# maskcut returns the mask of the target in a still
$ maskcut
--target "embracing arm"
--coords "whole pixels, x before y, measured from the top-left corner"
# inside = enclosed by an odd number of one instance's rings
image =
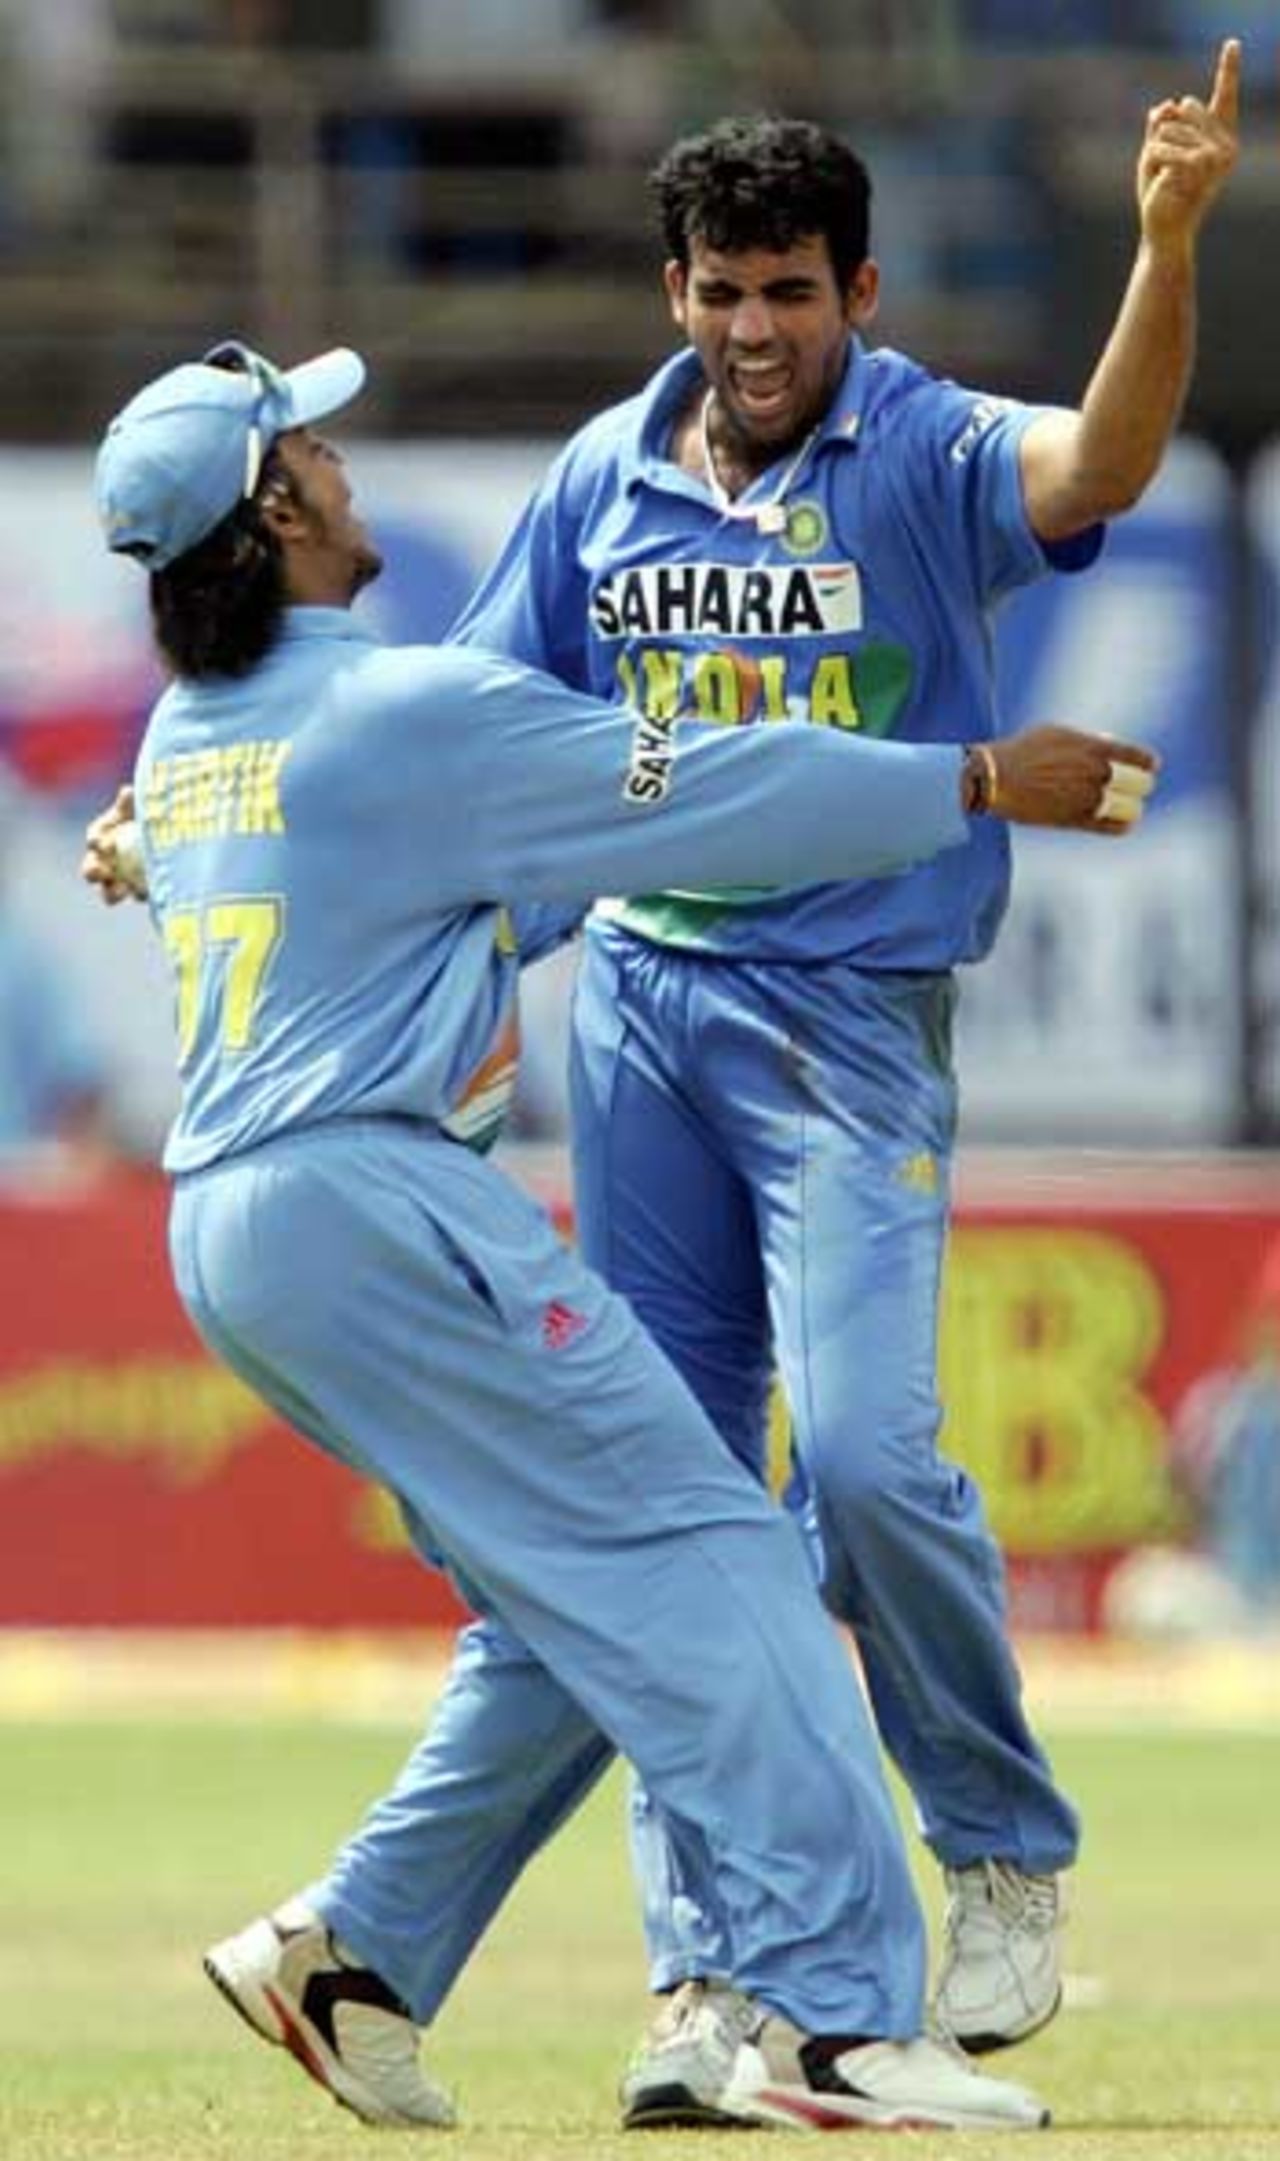
[[[1208,104],[1193,96],[1166,100],[1149,111],[1136,171],[1140,234],[1136,258],[1117,319],[1077,411],[1046,413],[1026,428],[1020,448],[1022,479],[1030,525],[1043,542],[1062,541],[1100,519],[1132,507],[1152,480],[1179,418],[1193,362],[1196,326],[1196,248],[1201,223],[1237,159],[1241,48],[1230,39],[1222,46]]]
[[[1040,728],[992,745],[907,745],[805,726],[720,727],[691,721],[652,721],[574,694],[512,663],[480,658],[455,654],[445,701],[455,707],[465,689],[471,724],[439,735],[431,773],[435,838],[428,848],[413,843],[422,874],[442,903],[481,898],[554,900],[698,885],[704,889],[747,884],[788,887],[890,873],[968,839],[967,814],[1120,833],[1137,821],[1158,762],[1147,751],[1058,728]]]
[[[412,861],[405,873],[439,883],[441,854],[457,858],[444,874],[448,903],[507,898],[522,963],[535,959],[572,935],[585,902],[602,891],[635,891],[705,875],[710,883],[801,883],[899,868],[966,839],[966,816],[989,814],[1013,822],[1121,835],[1138,822],[1158,771],[1158,758],[1142,747],[1055,726],[1038,726],[995,743],[925,746],[884,743],[806,728],[725,729],[693,723],[649,743],[646,724],[510,664],[489,662],[489,681],[472,676],[472,693],[489,701],[498,754],[489,761],[490,730],[454,731],[462,762],[454,785],[431,789],[445,816],[449,845],[433,851],[417,814],[397,829],[408,833]],[[80,875],[109,903],[147,896],[132,790],[125,787],[88,828]],[[458,804],[470,792],[472,815],[459,824]]]

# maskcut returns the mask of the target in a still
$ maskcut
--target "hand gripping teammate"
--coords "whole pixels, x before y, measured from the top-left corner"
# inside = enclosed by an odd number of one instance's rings
[[[339,350],[285,374],[232,345],[152,381],[114,420],[98,455],[98,496],[109,544],[147,567],[155,637],[173,679],[151,715],[134,778],[137,861],[115,817],[91,833],[86,873],[111,897],[144,888],[173,969],[183,1096],[164,1158],[173,1178],[170,1247],[179,1294],[208,1345],[314,1444],[391,1488],[423,1560],[448,1568],[483,1619],[465,1633],[440,1708],[396,1786],[341,1851],[326,1879],[209,1952],[208,1972],[246,2020],[367,2121],[410,2126],[448,2123],[452,2106],[418,2064],[418,2038],[522,1867],[620,1749],[703,1869],[726,1926],[718,2059],[701,2058],[697,2112],[723,2122],[1036,2126],[1047,2113],[1024,2089],[985,2077],[923,2033],[923,1929],[872,1734],[844,1652],[820,1608],[797,1531],[735,1460],[634,1316],[481,1152],[509,1089],[520,960],[566,933],[598,890],[644,883],[866,874],[963,846],[985,810],[1086,827],[1132,823],[1153,780],[1149,754],[1052,729],[990,751],[868,744],[819,730],[727,732],[693,722],[665,735],[510,661],[460,650],[381,649],[348,610],[380,565],[336,453],[314,427],[360,389],[363,364]]]
[[[894,878],[827,884],[815,864],[786,892],[756,863],[733,891],[705,871],[674,889],[659,878],[590,927],[575,1011],[572,1096],[576,1208],[584,1252],[657,1338],[738,1458],[763,1476],[766,1396],[776,1362],[820,1542],[825,1600],[856,1634],[880,1733],[907,1779],[950,1894],[935,2014],[974,2052],[1023,2039],[1051,2018],[1060,1998],[1061,1874],[1077,1855],[1078,1823],[1028,1725],[1006,1632],[1001,1564],[972,1481],[939,1454],[934,1348],[957,1100],[950,1051],[956,965],[982,959],[995,937],[1009,890],[1008,836],[987,822],[959,849]],[[903,354],[863,344],[880,289],[868,235],[869,178],[856,156],[818,128],[786,120],[728,121],[672,149],[655,174],[671,313],[689,344],[629,401],[592,420],[564,450],[455,634],[640,710],[656,728],[684,715],[722,723],[794,721],[905,741],[988,740],[996,726],[989,666],[990,609],[1014,586],[1094,559],[1102,520],[1138,501],[1180,413],[1194,342],[1196,236],[1235,158],[1240,47],[1223,45],[1210,98],[1165,100],[1149,113],[1137,161],[1138,251],[1114,327],[1077,410],[1037,410],[940,381]],[[656,1991],[722,1970],[723,1928],[697,1870],[641,1794],[634,1814]],[[662,2014],[652,2063],[634,2066],[632,2095],[663,2082],[671,2018]],[[686,2055],[699,2001],[683,1990],[676,2005]]]

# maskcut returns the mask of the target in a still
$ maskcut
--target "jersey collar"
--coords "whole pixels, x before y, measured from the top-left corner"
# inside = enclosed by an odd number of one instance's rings
[[[629,492],[641,486],[682,495],[705,504],[709,494],[704,482],[673,464],[668,449],[676,416],[701,378],[700,362],[692,348],[684,348],[661,366],[640,394],[638,416],[622,480]],[[853,336],[842,379],[812,446],[814,455],[827,444],[848,448],[856,445],[862,424],[863,406],[870,387],[867,378],[868,355],[860,339]]]
[[[290,606],[286,611],[281,632],[282,639],[289,642],[327,638],[370,644],[377,641],[367,625],[357,620],[351,610],[335,606]]]

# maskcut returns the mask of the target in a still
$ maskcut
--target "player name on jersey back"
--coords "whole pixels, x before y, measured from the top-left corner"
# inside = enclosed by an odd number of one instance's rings
[[[863,626],[861,583],[856,565],[850,562],[776,565],[752,565],[699,562],[635,565],[602,578],[593,586],[590,607],[595,633],[604,640],[643,636],[718,635],[740,639],[815,636],[854,632]]]
[[[286,825],[281,789],[282,774],[293,747],[290,739],[235,740],[222,745],[157,757],[146,767],[140,811],[153,847],[164,850],[229,836],[258,836],[284,833]]]

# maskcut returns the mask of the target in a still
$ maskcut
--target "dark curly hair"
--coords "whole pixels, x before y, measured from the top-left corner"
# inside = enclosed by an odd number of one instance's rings
[[[694,239],[717,251],[739,252],[757,248],[782,254],[804,238],[821,235],[826,241],[837,282],[843,292],[868,254],[871,182],[864,164],[846,144],[813,123],[764,115],[721,120],[704,133],[677,141],[649,177],[668,255],[687,268]]]
[[[287,602],[283,554],[278,540],[262,514],[262,491],[289,492],[289,480],[280,461],[269,451],[254,496],[241,502],[200,542],[150,577],[150,604],[153,635],[163,659],[175,675],[186,680],[234,679],[250,674],[271,649],[280,633]]]

